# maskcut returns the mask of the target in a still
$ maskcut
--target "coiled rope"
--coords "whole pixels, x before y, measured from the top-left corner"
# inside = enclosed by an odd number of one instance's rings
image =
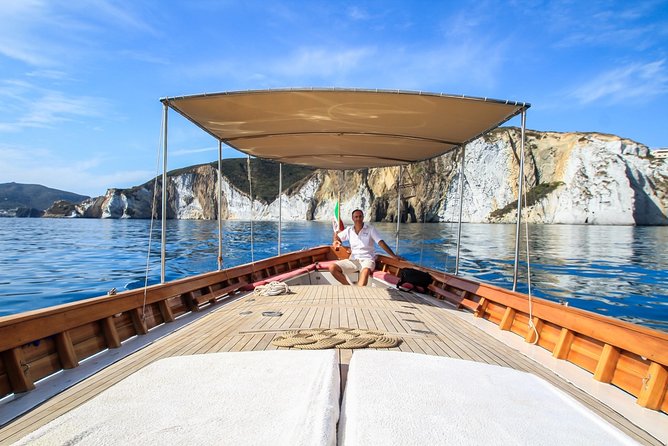
[[[257,286],[254,291],[254,295],[265,296],[275,296],[289,293],[290,291],[289,286],[283,282],[273,281],[268,284],[261,286]]]

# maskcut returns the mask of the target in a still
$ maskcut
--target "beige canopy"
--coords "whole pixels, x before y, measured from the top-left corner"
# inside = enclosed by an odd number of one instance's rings
[[[331,169],[352,169],[398,165],[429,159],[455,149],[505,122],[529,107],[530,104],[469,97],[412,92],[345,89],[286,89],[233,92],[164,98],[163,102],[216,138],[233,148],[252,156],[287,163]]]

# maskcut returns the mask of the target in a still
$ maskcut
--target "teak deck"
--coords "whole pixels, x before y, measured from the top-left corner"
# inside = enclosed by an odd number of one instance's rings
[[[345,327],[378,330],[401,338],[403,343],[396,350],[465,359],[499,365],[529,372],[541,377],[575,398],[603,418],[641,443],[659,445],[661,442],[594,398],[570,384],[552,372],[469,324],[454,314],[455,310],[448,304],[433,298],[397,290],[372,287],[363,288],[323,285],[291,286],[291,294],[271,297],[258,296],[251,293],[229,302],[216,304],[216,309],[172,334],[156,341],[134,354],[110,366],[86,380],[59,394],[32,411],[0,429],[0,444],[10,443],[19,439],[58,416],[79,405],[151,362],[168,356],[202,354],[226,351],[252,351],[278,349],[270,343],[276,335],[291,329]],[[343,386],[347,369],[353,350],[339,350]],[[197,371],[193,370],[192,374],[184,378],[183,384],[197,380]],[[263,312],[281,312],[281,316],[262,315]],[[475,386],[475,382],[466,382],[462,386]]]

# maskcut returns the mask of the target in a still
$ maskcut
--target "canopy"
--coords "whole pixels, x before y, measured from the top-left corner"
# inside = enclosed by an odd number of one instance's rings
[[[252,156],[287,163],[330,169],[352,169],[400,165],[433,158],[463,145],[505,122],[529,107],[529,104],[480,98],[416,92],[346,89],[283,89],[231,92],[165,98],[160,100],[219,140],[233,148]]]

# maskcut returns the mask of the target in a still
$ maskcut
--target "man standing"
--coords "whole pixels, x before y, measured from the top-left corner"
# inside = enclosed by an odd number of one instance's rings
[[[333,246],[338,248],[345,241],[350,241],[351,254],[349,259],[340,260],[329,266],[329,270],[336,279],[341,283],[345,285],[350,285],[344,273],[360,271],[358,286],[365,286],[371,273],[375,268],[375,259],[376,255],[374,245],[375,242],[392,257],[398,259],[400,259],[383,240],[374,226],[364,223],[364,215],[361,210],[357,209],[352,213],[353,225],[339,232],[335,232],[333,238]]]

